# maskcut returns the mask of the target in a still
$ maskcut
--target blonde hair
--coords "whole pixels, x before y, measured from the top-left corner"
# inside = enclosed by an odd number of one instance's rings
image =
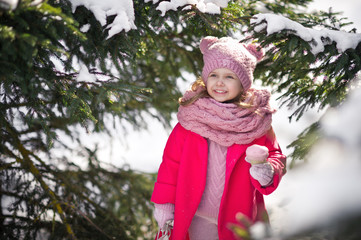
[[[179,98],[179,104],[182,106],[187,106],[193,103],[197,100],[201,98],[205,98],[206,97],[211,98],[211,97],[208,93],[204,82],[200,76],[191,86],[191,90],[194,92],[198,92],[197,94],[189,99],[187,99]],[[242,91],[240,95],[234,99],[226,102],[231,103],[233,103],[242,108],[250,108],[254,107],[254,104],[253,104],[255,97],[251,92],[247,91],[246,92]],[[247,102],[244,101],[248,98],[251,100]]]

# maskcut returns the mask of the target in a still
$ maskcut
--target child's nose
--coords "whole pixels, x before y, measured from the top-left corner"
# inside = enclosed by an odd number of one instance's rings
[[[224,85],[223,81],[224,80],[220,78],[220,80],[219,78],[216,83],[219,87],[220,86]]]

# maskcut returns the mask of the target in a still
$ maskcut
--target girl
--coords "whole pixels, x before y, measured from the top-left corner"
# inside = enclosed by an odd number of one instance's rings
[[[241,213],[253,223],[260,220],[267,221],[267,213],[264,205],[263,194],[270,194],[276,189],[285,171],[285,158],[275,138],[271,125],[271,116],[275,111],[269,105],[270,95],[269,91],[252,89],[253,74],[256,64],[263,56],[263,50],[257,50],[256,45],[245,45],[231,38],[205,37],[200,44],[200,49],[203,55],[204,66],[201,80],[196,81],[180,100],[180,105],[177,117],[179,122],[174,128],[167,142],[158,174],[151,200],[155,205],[154,215],[161,229],[167,220],[174,220],[174,226],[172,234],[172,240],[210,240],[221,239],[228,240],[236,238],[228,226],[238,223],[235,217],[237,213]]]

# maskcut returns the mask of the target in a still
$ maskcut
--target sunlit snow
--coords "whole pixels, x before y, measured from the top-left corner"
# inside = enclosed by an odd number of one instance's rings
[[[339,52],[342,52],[350,48],[355,49],[361,40],[361,34],[344,32],[345,31],[339,31],[327,29],[319,30],[314,29],[305,27],[300,24],[280,15],[268,13],[264,14],[257,14],[251,19],[251,23],[256,25],[255,31],[261,31],[266,28],[267,36],[284,30],[292,31],[292,33],[306,41],[310,43],[312,53],[315,54],[324,51],[325,45],[329,45],[336,41],[336,46]]]
[[[133,4],[133,0],[122,0],[118,1],[110,0],[71,0],[73,11],[79,6],[83,6],[92,11],[95,17],[103,27],[107,24],[107,17],[110,16],[115,15],[115,20],[106,27],[109,28],[108,39],[114,35],[123,31],[129,31],[132,29],[136,29],[134,22],[135,18]]]
[[[92,11],[95,17],[100,23],[102,26],[106,26],[109,28],[109,32],[108,39],[124,30],[126,32],[136,28],[134,21],[135,19],[134,9],[132,0],[122,0],[118,1],[110,0],[71,0],[73,12],[79,6],[83,6]],[[158,3],[158,0],[147,0],[144,2],[151,2],[158,5],[157,8],[163,17],[167,11],[171,10],[175,11],[182,7],[187,8],[191,5],[196,6],[201,12],[215,14],[220,14],[220,9],[227,6],[229,0],[177,0],[165,1]],[[114,15],[117,17],[112,22],[107,25],[107,17]]]
[[[302,231],[325,226],[348,217],[361,214],[361,114],[361,107],[360,103],[361,99],[361,88],[352,91],[348,99],[342,107],[337,109],[328,110],[321,121],[322,131],[322,138],[313,148],[307,159],[306,164],[288,172],[275,195],[267,198],[271,216],[271,222],[276,236],[286,236],[302,232]]]

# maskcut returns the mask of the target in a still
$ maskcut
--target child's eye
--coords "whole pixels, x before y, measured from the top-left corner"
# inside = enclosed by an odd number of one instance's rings
[[[210,74],[209,77],[216,77],[216,74]]]
[[[234,79],[234,77],[230,75],[228,76],[227,77],[227,78],[232,79]]]

